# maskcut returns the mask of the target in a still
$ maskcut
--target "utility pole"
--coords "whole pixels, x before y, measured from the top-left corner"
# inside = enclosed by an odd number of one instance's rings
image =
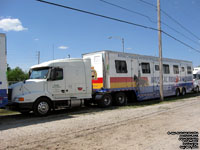
[[[164,100],[163,89],[163,70],[162,55],[162,41],[161,37],[162,39],[161,34],[161,23],[160,8],[160,0],[157,0],[157,7],[158,23],[158,32],[159,48],[159,60],[160,76],[160,100],[162,101]]]
[[[37,51],[38,63],[39,65],[40,63],[40,51]]]
[[[123,54],[124,52],[124,38],[122,38],[122,44]]]

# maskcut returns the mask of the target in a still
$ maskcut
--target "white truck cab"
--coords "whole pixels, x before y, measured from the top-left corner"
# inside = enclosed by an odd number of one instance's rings
[[[194,89],[193,90],[197,92],[199,92],[200,84],[200,67],[197,67],[193,69],[193,83]]]
[[[34,113],[38,115],[45,115],[49,113],[51,109],[54,109],[58,107],[69,107],[74,101],[79,100],[81,105],[83,99],[90,99],[92,96],[91,69],[91,64],[89,59],[58,59],[60,60],[55,60],[42,63],[31,67],[29,73],[30,75],[28,80],[14,84],[9,87],[9,96],[11,103],[10,107],[23,113],[27,113],[33,110]]]

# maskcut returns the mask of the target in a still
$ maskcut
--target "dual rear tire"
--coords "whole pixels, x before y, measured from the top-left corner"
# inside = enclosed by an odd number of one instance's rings
[[[116,104],[117,106],[121,106],[125,105],[127,101],[127,97],[126,97],[125,93],[121,92],[120,93],[116,93],[114,96],[114,100],[111,95],[112,94],[107,94],[103,95],[101,99],[99,100],[98,105],[103,108],[104,108],[108,107],[112,105],[112,103]]]

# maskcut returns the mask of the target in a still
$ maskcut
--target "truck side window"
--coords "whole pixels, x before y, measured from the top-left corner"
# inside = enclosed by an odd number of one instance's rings
[[[179,74],[179,69],[178,65],[173,65],[173,70],[174,74]]]
[[[127,73],[128,72],[127,69],[126,61],[119,60],[115,60],[115,64],[116,72],[119,73]]]
[[[150,74],[150,64],[148,63],[141,63],[142,71],[143,74]]]
[[[59,68],[56,68],[55,73],[55,80],[62,80],[63,78],[63,69]]]
[[[169,65],[165,64],[163,64],[163,70],[164,74],[170,74],[170,72]]]

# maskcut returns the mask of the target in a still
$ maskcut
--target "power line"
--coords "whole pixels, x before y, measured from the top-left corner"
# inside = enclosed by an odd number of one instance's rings
[[[130,22],[115,18],[106,16],[99,14],[98,14],[91,12],[83,10],[81,10],[79,9],[66,6],[54,3],[45,1],[43,0],[35,0],[37,1],[45,3],[52,5],[53,5],[61,7],[72,10],[88,14],[104,18],[120,22],[128,24],[135,26],[137,26],[143,28],[152,30],[156,31],[160,31],[160,30],[157,29],[152,27],[145,26],[143,25]],[[196,50],[195,51],[200,53],[200,50],[196,49],[182,41],[173,36],[162,30],[161,29],[161,33],[162,32],[169,37],[186,46],[187,47],[191,48],[192,50]]]
[[[121,6],[117,5],[113,3],[108,2],[104,0],[98,0],[100,1],[107,4],[111,5],[115,7],[117,7],[124,10],[128,11],[132,13],[134,13],[138,15],[142,16],[148,19],[150,22],[155,23],[156,23],[156,21],[152,21],[154,20],[150,17],[146,15],[136,11],[131,10]]]
[[[125,23],[136,26],[148,29],[150,29],[155,31],[159,31],[155,28],[143,25],[130,22],[126,21],[120,19],[107,16],[106,16],[99,14],[83,10],[79,9],[66,6],[50,2],[49,2],[42,0],[35,0],[37,1],[45,3],[52,5],[58,6],[61,7],[68,9],[69,9],[80,12],[96,16],[109,19],[112,20],[120,22]]]
[[[156,21],[152,21],[154,20],[150,17],[146,15],[139,12],[135,11],[129,9],[118,5],[113,3],[108,2],[104,0],[98,0],[100,1],[107,4],[121,9],[127,11],[141,16],[147,18],[150,22],[154,23],[158,23]],[[167,24],[165,22],[161,21],[161,24],[165,25],[165,26],[179,34],[184,37],[191,41],[199,46],[200,44],[200,43],[199,43],[196,41],[195,41],[184,34],[175,29]],[[148,1],[147,3],[149,4]]]
[[[196,35],[190,31],[190,30],[185,27],[175,19],[168,14],[168,13],[161,9],[161,12],[165,15],[170,19],[180,26],[180,27],[192,35],[194,36],[192,37],[194,37],[198,40],[200,40],[200,38]],[[154,5],[148,2],[143,0],[138,0],[141,1],[143,3],[144,3],[155,8],[156,8],[157,11],[157,7]]]

